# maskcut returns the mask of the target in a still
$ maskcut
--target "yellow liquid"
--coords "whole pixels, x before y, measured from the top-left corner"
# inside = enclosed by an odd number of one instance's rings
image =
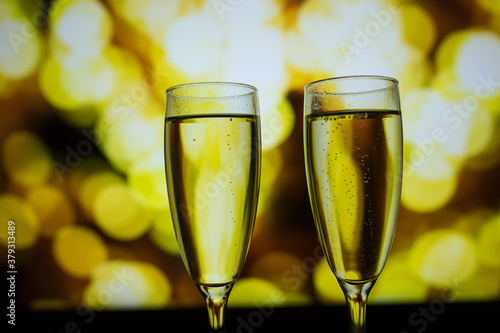
[[[252,116],[211,114],[205,116],[171,117],[166,119],[166,153],[167,187],[177,240],[184,263],[190,275],[199,285],[223,285],[233,282],[240,273],[248,251],[256,214],[260,175],[260,135],[258,118]]]
[[[373,110],[359,110],[357,111],[323,113],[319,116],[315,115],[308,115],[305,120],[305,154],[309,193],[316,226],[328,262],[332,270],[338,278],[350,283],[361,283],[376,279],[382,270],[388,255],[392,241],[396,223],[401,189],[402,147],[402,127],[399,111]]]

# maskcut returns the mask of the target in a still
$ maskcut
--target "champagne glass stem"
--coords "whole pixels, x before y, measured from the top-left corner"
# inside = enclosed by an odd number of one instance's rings
[[[349,283],[345,281],[339,279],[339,283],[343,290],[346,297],[346,301],[348,306],[349,316],[349,333],[365,333],[366,307],[367,300],[369,293],[375,282],[375,280],[363,283],[357,284]]]
[[[229,284],[220,286],[215,286],[197,285],[202,294],[205,299],[209,315],[210,324],[213,332],[223,333],[225,332],[224,325],[224,320],[226,309],[227,301],[228,297],[234,283]]]

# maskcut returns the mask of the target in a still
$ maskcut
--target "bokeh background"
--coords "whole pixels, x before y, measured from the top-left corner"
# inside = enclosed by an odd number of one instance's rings
[[[395,239],[389,260],[370,297],[370,303],[423,303],[438,299],[448,302],[500,300],[500,15],[500,1],[482,0],[411,1],[361,0],[222,0],[164,1],[98,0],[0,1],[0,193],[1,248],[6,249],[8,220],[16,221],[16,305],[29,309],[147,309],[203,306],[203,300],[185,270],[178,252],[165,191],[163,152],[164,90],[175,84],[197,81],[232,81],[253,84],[259,89],[263,132],[263,173],[258,217],[247,261],[230,299],[230,306],[253,306],[271,301],[277,306],[344,304],[344,297],[322,256],[313,223],[305,180],[302,139],[303,86],[309,82],[326,77],[360,74],[389,75],[400,80],[405,136],[405,160],[402,201]]]

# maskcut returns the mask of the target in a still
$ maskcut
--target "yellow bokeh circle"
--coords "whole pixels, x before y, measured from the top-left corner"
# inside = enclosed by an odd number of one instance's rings
[[[209,15],[197,12],[175,18],[172,23],[165,37],[163,44],[163,48],[169,51],[164,53],[168,62],[191,78],[198,78],[209,77],[222,70],[226,40],[226,34],[224,33],[223,26],[216,16]],[[191,29],[192,25],[197,25],[197,29]],[[203,49],[203,55],[197,50]]]
[[[124,110],[119,112],[117,110],[111,117],[103,117],[98,126],[104,134],[101,148],[115,169],[127,173],[130,168],[141,159],[147,158],[153,152],[162,149],[161,144],[163,122],[162,117],[157,117],[153,119],[148,118],[138,110],[130,105],[124,104],[119,104],[124,106]]]
[[[426,213],[439,210],[447,204],[453,196],[457,185],[457,182],[455,178],[450,178],[438,180],[432,180],[426,179],[413,175],[409,177],[405,177],[401,199],[402,204],[407,208],[415,212]]]
[[[491,31],[474,28],[470,29],[461,30],[448,34],[444,40],[440,44],[435,56],[437,72],[439,73],[446,72],[446,78],[444,79],[453,85],[452,89],[447,89],[456,93],[461,90],[462,96],[458,96],[462,101],[473,98],[485,102],[490,109],[494,112],[498,110],[497,106],[500,99],[500,90],[494,79],[500,75],[500,69],[497,65],[500,52],[500,39],[498,35]]]
[[[493,14],[500,15],[500,2],[495,0],[476,0],[476,4],[477,2],[483,9],[488,11]]]
[[[104,189],[108,186],[114,184],[124,184],[123,177],[116,173],[112,171],[97,171],[86,177],[85,178],[80,186],[78,186],[78,198],[81,205],[86,214],[92,217],[95,200],[100,191]]]
[[[6,230],[2,232],[5,234],[5,242],[1,244],[14,244],[16,249],[26,249],[32,247],[38,239],[40,231],[39,219],[35,212],[29,203],[17,196],[12,194],[2,194],[0,197],[0,220],[4,225]],[[11,231],[11,234],[6,234],[7,230],[7,223],[13,220],[15,229]]]
[[[426,154],[420,149],[407,145],[405,148],[405,156],[406,154],[403,176],[403,182],[401,198],[402,204],[407,208],[416,212],[424,213],[436,211],[442,208],[452,199],[457,187],[456,167],[450,163],[446,156],[442,152],[438,151],[431,154]]]
[[[75,225],[70,225],[59,230],[54,237],[53,246],[53,251],[54,257],[57,263],[63,271],[70,275],[81,278],[85,278],[89,276],[94,268],[99,264],[108,259],[108,251],[104,240],[94,231],[85,226]]]
[[[52,55],[46,58],[43,63],[40,70],[39,82],[40,88],[45,98],[52,104],[63,111],[72,111],[70,112],[60,112],[73,122],[84,124],[86,119],[94,117],[95,110],[86,106],[93,105],[97,105],[106,101],[116,88],[117,84],[117,74],[115,68],[108,57],[104,54],[91,58],[82,58],[75,56],[57,56]]]
[[[105,6],[101,2],[92,0],[77,0],[68,3],[62,6],[54,6],[58,9],[51,12],[51,20],[52,35],[55,40],[65,51],[85,55],[95,55],[105,47],[109,42],[112,36],[113,30],[113,21]]]
[[[500,110],[498,106],[500,102],[500,88],[497,77],[500,77],[500,66],[498,66],[498,60],[500,57],[500,36],[492,31],[484,30],[471,30],[469,36],[462,44],[458,53],[455,58],[455,73],[460,84],[468,91],[468,95],[464,98],[476,102],[484,102],[491,111],[496,113]],[[477,50],[482,50],[478,54]]]
[[[164,209],[153,212],[153,223],[149,235],[154,244],[164,251],[170,254],[177,255],[179,254],[179,248],[178,246],[174,228],[170,210],[168,209]]]
[[[45,99],[56,108],[64,110],[75,110],[79,108],[80,104],[80,97],[74,95],[72,91],[67,89],[62,84],[62,77],[64,75],[64,67],[52,56],[48,56],[42,63],[39,70],[38,81],[39,79],[38,85]]]
[[[370,303],[406,303],[410,302],[415,303],[422,303],[426,301],[428,289],[427,285],[420,279],[414,277],[411,273],[407,260],[406,253],[402,254],[391,254],[381,274],[377,280],[370,294]]]
[[[477,269],[477,252],[476,247],[471,238],[466,235],[451,229],[439,229],[428,232],[416,240],[409,252],[409,264],[412,272],[430,286],[441,288],[450,288],[455,284],[462,283],[470,279]]]
[[[122,184],[111,184],[100,191],[95,200],[94,205],[94,214],[96,222],[100,229],[104,231],[109,236],[118,240],[126,241],[135,239],[143,235],[149,228],[151,224],[151,219],[148,212],[138,201],[130,189],[126,186]]]
[[[435,43],[437,35],[437,30],[433,19],[419,4],[410,3],[401,6],[401,12],[403,24],[403,31],[404,39],[424,52],[429,52]]]
[[[455,64],[456,59],[455,58],[458,53],[460,48],[470,35],[470,32],[466,31],[456,31],[446,35],[445,39],[440,43],[435,56],[436,68],[439,72],[440,71],[448,69],[453,69]]]
[[[262,147],[263,151],[271,150],[285,141],[290,135],[294,127],[295,121],[295,114],[291,104],[288,100],[284,99],[276,104],[274,108],[266,109],[261,109],[261,125]]]
[[[42,45],[40,36],[37,30],[30,21],[10,18],[0,20],[0,74],[10,79],[19,80],[26,77],[35,71],[42,52]]]
[[[313,277],[313,281],[316,294],[318,298],[322,303],[329,304],[345,304],[345,297],[343,292],[334,274],[330,268],[326,259],[321,259],[318,263],[314,272]]]
[[[500,215],[489,220],[484,222],[479,231],[477,236],[478,248],[478,255],[481,263],[492,268],[500,268]]]
[[[168,278],[165,274],[156,267],[148,263],[132,261],[111,261],[100,264],[92,273],[90,282],[83,292],[83,303],[88,307],[96,309],[148,309],[161,308],[167,305],[170,300],[172,292],[172,287]]]
[[[163,152],[160,152],[141,159],[130,168],[127,177],[128,184],[129,186],[137,196],[137,197],[144,206],[156,209],[163,209],[168,208],[168,201],[166,187],[165,166]]]
[[[20,185],[27,186],[39,185],[45,182],[50,178],[52,170],[51,165],[51,155],[48,148],[38,136],[26,131],[21,130],[12,133],[6,138],[2,145],[2,163],[9,178]]]
[[[67,225],[73,224],[76,218],[74,208],[70,200],[65,193],[56,187],[48,185],[43,185],[31,189],[27,194],[27,200],[31,205],[39,218],[41,228],[40,229],[40,234],[45,237],[52,237],[58,230]]]
[[[252,277],[239,278],[232,289],[230,298],[231,306],[238,307],[247,307],[259,305],[269,307],[273,307],[281,305],[286,302],[286,297],[281,289],[271,282],[264,279]]]

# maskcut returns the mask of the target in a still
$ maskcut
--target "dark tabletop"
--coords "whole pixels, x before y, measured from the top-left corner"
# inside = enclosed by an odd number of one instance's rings
[[[208,332],[208,316],[205,309],[200,308],[141,311],[90,311],[79,309],[64,312],[30,311],[17,311],[16,316],[16,331],[10,324],[8,332],[37,332],[57,333],[112,332]],[[500,302],[462,303],[446,303],[442,301],[436,301],[424,304],[384,305],[367,305],[367,332],[401,333],[462,332],[487,332],[500,333]],[[228,308],[226,320],[228,333],[289,332],[347,332],[347,308],[343,306],[312,306],[310,307],[251,308]]]

